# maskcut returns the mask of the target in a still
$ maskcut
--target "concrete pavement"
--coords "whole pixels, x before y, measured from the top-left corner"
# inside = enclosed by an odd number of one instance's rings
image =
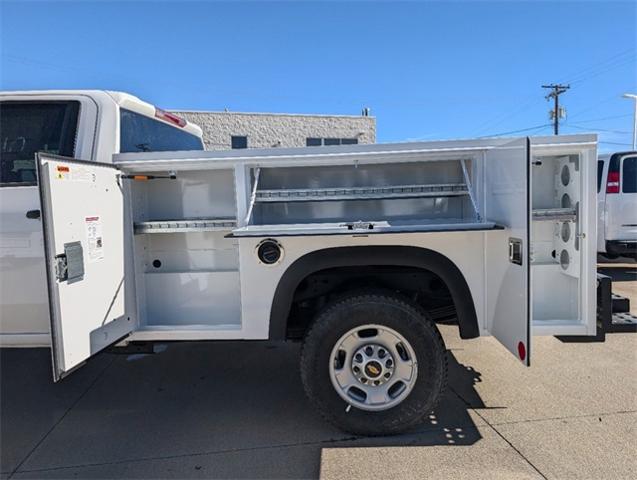
[[[3,478],[309,478],[340,479],[365,478],[575,478],[608,479],[637,478],[637,334],[610,334],[604,343],[564,343],[553,337],[534,338],[532,368],[523,367],[490,337],[461,342],[454,326],[441,327],[449,350],[450,389],[427,423],[409,434],[387,438],[354,438],[324,423],[305,400],[298,374],[298,345],[272,347],[257,343],[218,343],[174,344],[158,356],[130,357],[103,354],[57,385],[52,384],[48,350],[0,350],[0,468]],[[636,293],[637,285],[625,284],[629,293]]]

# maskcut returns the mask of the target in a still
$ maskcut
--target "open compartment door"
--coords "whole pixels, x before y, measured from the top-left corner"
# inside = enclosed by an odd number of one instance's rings
[[[38,154],[37,162],[43,225],[51,323],[53,371],[56,382],[96,353],[130,333],[134,322],[126,312],[125,239],[124,193],[121,187],[118,170],[110,165],[92,163],[44,154]]]
[[[528,139],[522,138],[506,141],[485,153],[485,218],[506,228],[486,233],[485,269],[487,297],[487,330],[526,365],[530,365],[530,325],[529,236],[530,214],[529,155]]]

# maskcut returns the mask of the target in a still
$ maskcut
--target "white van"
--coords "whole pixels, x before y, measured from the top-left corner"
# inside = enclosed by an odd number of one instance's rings
[[[597,196],[598,200],[598,225],[597,248],[599,252],[612,259],[622,255],[637,259],[637,151],[630,151],[598,156]]]
[[[171,113],[165,112],[133,96],[118,91],[30,91],[0,92],[0,347],[15,346],[50,346],[49,318],[39,194],[36,184],[35,152],[43,151],[93,162],[111,163],[113,154],[122,152],[184,150],[203,150],[202,133],[200,128]]]

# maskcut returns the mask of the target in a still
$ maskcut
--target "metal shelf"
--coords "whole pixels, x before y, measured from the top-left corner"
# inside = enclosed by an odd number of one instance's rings
[[[575,208],[552,208],[548,209],[533,209],[533,221],[575,221],[577,217],[577,213]]]
[[[256,190],[254,201],[257,203],[327,201],[352,200],[396,199],[405,198],[438,197],[445,197],[469,195],[469,191],[466,184],[462,183],[448,184],[402,185],[382,187],[349,187],[302,189],[290,189]]]
[[[237,228],[237,223],[236,219],[230,218],[203,218],[201,219],[165,220],[156,221],[138,222],[134,224],[135,234],[164,233],[179,233],[194,232],[217,231],[227,231]]]
[[[499,230],[503,228],[494,222],[488,221],[477,221],[473,219],[442,218],[437,220],[427,219],[408,221],[397,221],[391,222],[384,220],[369,222],[357,222],[351,223],[335,222],[296,224],[284,224],[250,225],[233,230],[229,237],[268,237],[301,236],[346,235],[370,235],[390,233],[431,232],[462,231],[484,231]]]

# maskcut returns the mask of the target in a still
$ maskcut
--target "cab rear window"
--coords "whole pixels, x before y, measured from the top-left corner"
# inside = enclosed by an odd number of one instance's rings
[[[183,130],[178,127],[174,127],[155,119],[124,109],[120,109],[120,153],[135,152],[166,151],[195,150],[203,150],[203,144],[200,138]]]
[[[0,186],[36,185],[35,152],[42,151],[69,157],[74,157],[80,105],[78,101],[53,101],[45,102],[5,101],[0,103]]]
[[[633,156],[631,157],[625,157],[623,161],[622,174],[622,193],[637,193],[637,156]]]

